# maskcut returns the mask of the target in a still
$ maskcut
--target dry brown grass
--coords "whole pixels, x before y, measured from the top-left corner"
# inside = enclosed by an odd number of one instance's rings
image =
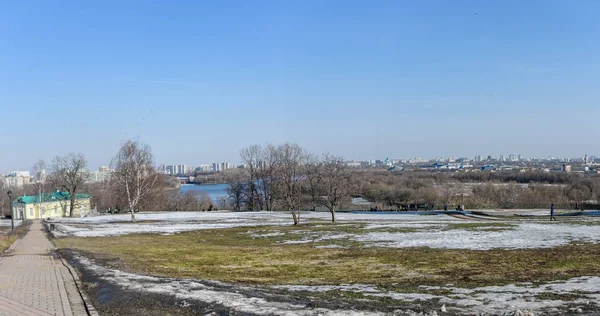
[[[320,230],[324,227],[301,226],[288,227],[237,228],[188,232],[170,236],[148,235],[131,235],[119,237],[84,238],[66,238],[53,240],[58,248],[72,248],[106,260],[107,264],[129,272],[161,276],[205,279],[256,284],[330,284],[357,283],[376,284],[387,289],[419,291],[418,285],[439,285],[452,284],[468,287],[508,284],[518,282],[541,282],[586,275],[600,275],[600,245],[588,244],[562,246],[549,249],[493,250],[488,251],[417,248],[394,249],[373,247],[363,248],[358,244],[349,242],[346,249],[324,249],[314,248],[315,244],[278,244],[292,236],[302,236],[294,231]],[[287,235],[264,238],[252,238],[248,230],[282,231]],[[351,230],[356,228],[346,226],[339,229]]]
[[[15,227],[15,231],[6,235],[0,236],[0,254],[7,250],[19,237],[25,230],[28,226],[30,224],[26,221],[23,225]],[[6,230],[10,230],[10,226],[9,228]]]

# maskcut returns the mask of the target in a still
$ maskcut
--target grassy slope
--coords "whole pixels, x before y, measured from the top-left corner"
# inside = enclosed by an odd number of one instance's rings
[[[22,226],[18,226],[16,227],[14,232],[6,236],[0,236],[0,254],[7,250],[19,237],[25,230],[28,227],[29,223],[25,222]],[[10,230],[10,228],[7,229]]]
[[[119,237],[84,238],[67,238],[53,240],[58,248],[73,248],[107,260],[110,265],[126,271],[152,275],[216,280],[257,284],[335,284],[352,283],[375,284],[387,289],[419,291],[418,285],[437,285],[452,284],[468,287],[507,284],[517,282],[534,282],[555,280],[585,275],[600,275],[600,245],[587,244],[565,246],[548,249],[500,250],[477,251],[471,250],[450,250],[423,248],[412,248],[398,249],[373,247],[363,248],[357,242],[337,241],[350,249],[323,249],[313,248],[320,243],[282,245],[277,242],[301,238],[307,232],[332,230],[350,232],[360,229],[358,225],[335,226],[329,225],[294,227],[237,228],[188,232],[170,236],[148,235],[131,235]],[[248,231],[258,231],[262,233],[285,232],[286,236],[275,236],[263,238],[252,238]],[[482,224],[482,227],[501,228]],[[320,245],[332,244],[327,242]]]

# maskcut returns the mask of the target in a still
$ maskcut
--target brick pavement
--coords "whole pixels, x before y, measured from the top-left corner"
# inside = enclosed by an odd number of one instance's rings
[[[3,257],[0,257],[0,315],[83,315],[87,315],[84,303],[76,287],[75,282],[67,267],[65,267],[57,256],[53,246],[47,238],[40,221],[34,221],[23,238],[18,239]]]

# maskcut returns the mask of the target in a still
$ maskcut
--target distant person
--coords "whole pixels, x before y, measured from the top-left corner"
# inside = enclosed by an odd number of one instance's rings
[[[553,204],[551,204],[550,217],[551,222],[552,220],[556,221],[556,219],[554,215],[555,215],[555,205]]]
[[[447,211],[447,204],[444,204],[444,209],[443,207],[444,211]]]

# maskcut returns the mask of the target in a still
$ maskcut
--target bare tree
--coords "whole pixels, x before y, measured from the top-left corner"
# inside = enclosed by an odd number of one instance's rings
[[[247,148],[242,149],[240,152],[240,156],[242,160],[246,166],[246,179],[247,187],[245,191],[246,198],[249,210],[255,210],[256,204],[260,204],[260,209],[262,209],[262,203],[258,191],[257,185],[256,185],[259,175],[259,167],[262,163],[260,160],[262,149],[260,145],[252,145]]]
[[[351,175],[347,168],[343,158],[329,155],[330,154],[324,154],[322,185],[323,183],[324,204],[331,213],[332,217],[332,222],[335,222],[336,212],[343,200],[349,196],[352,189],[351,186]]]
[[[64,157],[58,156],[54,158],[52,169],[52,177],[56,184],[69,193],[70,202],[69,209],[69,216],[72,217],[77,203],[76,195],[87,179],[87,173],[86,169],[87,165],[87,161],[83,155],[84,154],[77,154],[71,153]]]
[[[278,194],[277,189],[278,189],[277,185],[280,175],[281,167],[280,150],[281,146],[276,146],[269,143],[261,152],[257,178],[258,190],[261,197],[262,203],[264,210],[269,211],[273,210],[275,201]]]
[[[322,205],[321,197],[323,190],[322,186],[323,172],[323,163],[319,159],[319,158],[311,154],[307,154],[304,158],[304,162],[306,181],[306,188],[305,192],[307,193],[309,202],[312,210],[315,211],[318,206]]]
[[[278,160],[280,165],[280,190],[282,199],[287,209],[292,215],[294,225],[298,225],[300,221],[300,210],[299,208],[302,195],[301,191],[302,187],[301,178],[304,174],[303,163],[305,152],[299,145],[286,143],[277,147]]]
[[[42,195],[45,191],[46,177],[46,172],[45,168],[46,168],[44,160],[40,158],[36,162],[33,166],[32,168],[32,172],[35,179],[34,182],[35,187],[36,187],[39,198],[39,203],[42,203]]]
[[[234,210],[238,211],[241,210],[246,201],[244,194],[246,187],[244,183],[236,181],[227,185],[227,192],[229,200],[232,205]]]
[[[123,188],[130,212],[132,222],[135,222],[135,212],[142,203],[145,198],[147,198],[155,187],[159,177],[154,168],[153,163],[153,157],[150,146],[138,140],[128,140],[120,149],[112,163],[114,167],[115,171],[113,176],[117,184]]]

